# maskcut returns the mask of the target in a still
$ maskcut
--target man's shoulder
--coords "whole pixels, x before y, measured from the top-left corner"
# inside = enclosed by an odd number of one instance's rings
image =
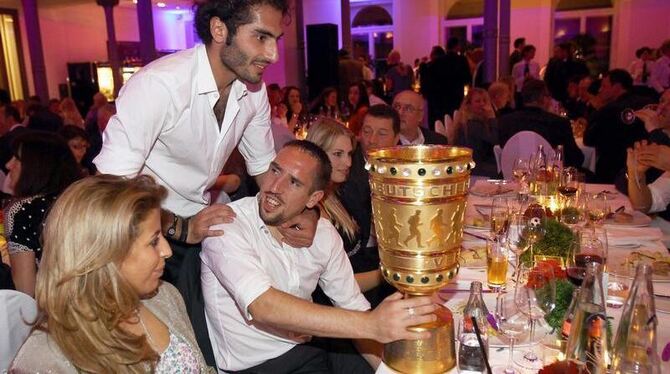
[[[153,78],[171,84],[169,85],[177,84],[181,81],[192,81],[194,78],[193,71],[197,66],[197,60],[198,46],[173,53],[160,58],[143,67],[130,78],[133,80]]]

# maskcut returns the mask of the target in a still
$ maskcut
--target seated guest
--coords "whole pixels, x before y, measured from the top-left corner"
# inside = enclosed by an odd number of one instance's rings
[[[424,99],[414,91],[406,90],[399,93],[394,97],[392,107],[396,111],[400,117],[400,145],[434,145],[436,144],[447,145],[447,138],[431,130],[421,126],[424,116],[423,117]]]
[[[498,125],[492,105],[486,90],[479,88],[472,88],[464,99],[462,104],[455,118],[452,131],[455,139],[454,144],[470,148],[473,150],[473,159],[478,166],[473,170],[473,174],[494,177],[498,174],[493,148],[498,142]]]
[[[348,87],[348,91],[347,100],[345,101],[345,105],[349,113],[348,123],[348,127],[355,136],[359,134],[363,119],[370,105],[366,87],[361,81],[353,84]]]
[[[300,90],[294,86],[289,86],[284,88],[284,96],[280,106],[281,108],[278,112],[278,116],[290,132],[294,131],[299,122],[300,116],[304,117],[307,113],[306,107],[302,102]]]
[[[555,148],[559,145],[564,145],[564,163],[568,166],[581,167],[585,157],[576,143],[569,120],[548,111],[551,101],[545,82],[538,80],[530,80],[525,83],[521,93],[523,103],[523,107],[513,113],[500,117],[499,122],[500,145],[504,147],[505,143],[513,136],[522,131],[533,131],[541,136]]]
[[[45,251],[41,267],[37,275],[36,296],[39,312],[33,331],[19,351],[9,372],[108,373],[144,373],[205,372],[206,366],[196,343],[181,296],[173,286],[159,281],[167,258],[172,254],[168,244],[161,234],[160,203],[168,192],[146,176],[130,179],[101,175],[84,179],[68,188],[54,205],[47,218],[44,230]]]
[[[19,112],[15,107],[7,105],[4,110],[5,124],[9,131],[0,137],[0,167],[5,174],[7,173],[6,164],[13,157],[11,146],[14,139],[22,133],[28,131],[26,127],[22,123]]]
[[[84,120],[81,115],[73,99],[68,97],[63,98],[60,104],[60,113],[58,113],[63,119],[63,125],[78,126],[76,127],[84,128]]]
[[[42,256],[42,245],[40,239],[44,219],[49,209],[60,193],[81,176],[73,155],[64,140],[55,134],[39,132],[28,132],[16,138],[13,144],[13,157],[7,164],[9,184],[15,198],[4,211],[4,225],[10,259],[13,280],[17,290],[33,296],[35,292],[35,275]]]
[[[646,107],[635,112],[636,116],[644,122],[645,128],[649,135],[649,141],[655,143],[667,145],[670,145],[670,90],[666,90],[661,96],[658,105],[656,109]]]
[[[338,95],[336,87],[326,87],[318,97],[314,100],[310,106],[310,113],[335,118],[339,118],[340,114],[338,104]]]
[[[260,195],[239,200],[230,204],[236,214],[234,222],[212,227],[226,231],[224,236],[207,238],[203,241],[202,260],[202,285],[208,326],[219,370],[255,373],[324,372],[372,371],[359,355],[334,355],[309,343],[310,335],[355,339],[357,346],[374,369],[379,364],[381,347],[371,341],[385,342],[426,337],[430,334],[407,331],[407,327],[434,320],[434,305],[429,297],[403,299],[399,293],[394,294],[373,311],[358,287],[337,230],[324,217],[319,220],[313,243],[309,248],[294,248],[286,244],[277,228],[306,209],[316,206],[323,197],[332,172],[328,156],[319,147],[308,141],[292,141],[279,152],[262,180]],[[318,284],[336,307],[328,307],[312,303],[310,296]]]
[[[28,109],[27,124],[27,129],[42,131],[57,132],[63,125],[63,118],[43,107],[32,107]]]
[[[64,138],[73,154],[83,177],[95,174],[95,168],[93,164],[84,166],[82,162],[91,144],[88,139],[88,135],[85,130],[79,127],[70,125],[65,125],[59,130],[59,134]]]
[[[332,165],[332,171],[330,181],[325,196],[319,204],[323,216],[329,220],[337,230],[341,237],[348,257],[352,265],[355,276],[361,290],[365,292],[378,286],[382,280],[378,261],[370,261],[369,257],[365,256],[364,245],[361,241],[361,236],[357,222],[347,211],[342,204],[337,191],[338,187],[348,179],[352,161],[352,155],[356,145],[355,137],[350,130],[333,120],[323,118],[310,128],[306,140],[313,142],[325,151]]]
[[[628,121],[630,116],[627,112],[640,109],[651,102],[648,98],[637,96],[631,93],[633,79],[627,71],[620,69],[614,69],[604,74],[598,96],[603,105],[589,117],[583,140],[585,145],[595,147],[597,156],[596,169],[596,183],[613,183],[617,174],[626,166],[626,150],[636,141],[646,138],[646,132],[641,121],[631,117],[632,123]]]
[[[491,84],[488,89],[488,93],[490,97],[491,103],[497,117],[510,113],[514,111],[513,105],[513,98],[512,93],[508,84],[502,81],[496,81]]]

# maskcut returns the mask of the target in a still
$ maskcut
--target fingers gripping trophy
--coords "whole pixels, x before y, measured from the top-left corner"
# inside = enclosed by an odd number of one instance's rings
[[[462,241],[464,216],[470,173],[474,166],[471,149],[440,146],[404,146],[374,149],[368,153],[368,166],[372,195],[373,214],[381,262],[381,270],[385,279],[408,297],[432,294],[449,282],[458,272],[458,258]],[[454,321],[451,312],[444,306],[436,311],[437,318],[435,322],[411,327],[416,331],[431,331],[431,338],[414,341],[402,340],[385,345],[384,361],[390,368],[403,373],[442,373],[455,366],[456,360],[454,345]]]

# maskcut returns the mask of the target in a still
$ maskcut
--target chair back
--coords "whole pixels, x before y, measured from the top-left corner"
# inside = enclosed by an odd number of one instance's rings
[[[497,173],[500,174],[502,170],[502,164],[501,159],[502,149],[500,145],[495,145],[493,148],[497,169]]]
[[[536,152],[539,145],[543,145],[548,160],[552,160],[554,157],[554,151],[549,142],[536,132],[530,131],[521,131],[510,138],[503,147],[500,158],[500,166],[504,178],[508,180],[513,180],[513,168],[515,160],[519,158],[524,158],[528,159]]]
[[[29,335],[32,327],[30,324],[34,321],[37,315],[37,305],[34,299],[22,292],[11,290],[0,290],[0,332],[0,372],[5,372],[21,346]]]

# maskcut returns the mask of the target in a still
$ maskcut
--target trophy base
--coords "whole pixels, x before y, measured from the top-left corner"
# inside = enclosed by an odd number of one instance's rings
[[[442,305],[435,312],[437,318],[436,322],[409,327],[413,331],[431,331],[431,338],[419,340],[403,340],[390,343],[385,345],[383,359],[384,363],[392,369],[401,373],[424,374],[445,373],[456,365],[454,330],[454,320],[451,311]]]

